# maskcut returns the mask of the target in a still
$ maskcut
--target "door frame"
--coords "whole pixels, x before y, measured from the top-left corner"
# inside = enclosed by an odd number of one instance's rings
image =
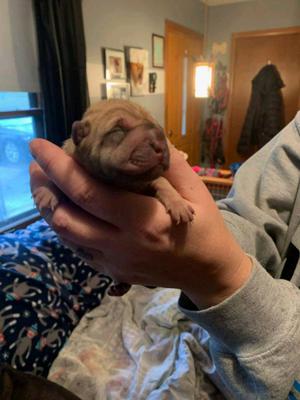
[[[192,29],[170,20],[166,18],[165,23],[165,60],[164,58],[165,71],[167,71],[169,67],[166,55],[168,48],[168,42],[167,37],[168,39],[167,31],[173,29],[186,34],[194,36],[198,39],[202,39],[202,52],[203,54],[204,35]],[[168,110],[168,88],[165,83],[165,114],[164,118],[165,128],[166,134],[168,134],[169,127],[167,122]],[[196,141],[195,145],[199,147],[199,155],[202,153],[200,148],[201,142],[201,132],[198,133],[200,134],[196,136]],[[202,116],[203,108],[200,115],[200,121],[202,120]],[[201,121],[200,124],[201,127]],[[165,81],[166,83],[166,78]]]
[[[295,33],[298,34],[300,33],[300,26],[293,26],[295,27],[279,28],[268,29],[262,30],[250,31],[238,32],[232,33],[231,38],[230,62],[229,77],[229,94],[228,111],[226,121],[226,133],[224,139],[225,160],[228,160],[228,156],[231,149],[229,147],[229,130],[231,126],[233,101],[232,100],[233,85],[234,79],[233,80],[236,55],[236,51],[237,43],[238,39],[243,38],[276,36],[281,35],[287,35]],[[300,95],[299,93],[298,103],[298,107],[300,110]]]

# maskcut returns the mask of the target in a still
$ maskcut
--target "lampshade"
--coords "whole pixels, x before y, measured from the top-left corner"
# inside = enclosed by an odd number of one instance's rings
[[[214,68],[212,63],[208,63],[202,62],[200,63],[196,63],[195,66],[195,97],[198,98],[205,98],[209,97],[212,93],[213,85],[213,72]]]

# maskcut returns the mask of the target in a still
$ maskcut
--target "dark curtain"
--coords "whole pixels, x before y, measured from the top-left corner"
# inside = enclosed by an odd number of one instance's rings
[[[86,69],[86,54],[83,21],[81,0],[33,0],[35,18],[37,34],[40,77],[44,108],[47,139],[59,145],[70,136],[72,123],[80,119],[88,104],[88,99]]]

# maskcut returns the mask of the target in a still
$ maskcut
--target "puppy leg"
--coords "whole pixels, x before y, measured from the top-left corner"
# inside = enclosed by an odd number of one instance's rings
[[[163,177],[160,177],[151,183],[151,186],[155,189],[156,193],[155,197],[164,205],[167,211],[170,215],[172,219],[176,224],[183,223],[187,223],[193,220],[194,213],[194,209],[190,206],[186,200],[182,198],[172,185],[170,184],[168,180]]]

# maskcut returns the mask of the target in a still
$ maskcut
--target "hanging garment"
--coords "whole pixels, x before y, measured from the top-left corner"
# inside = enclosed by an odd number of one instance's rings
[[[207,119],[204,134],[203,143],[206,148],[206,157],[209,161],[210,167],[213,168],[223,165],[225,161],[223,150],[223,118],[219,116],[214,116]]]
[[[242,155],[249,155],[250,149],[254,148],[258,149],[262,147],[284,127],[284,109],[281,88],[285,86],[275,65],[268,64],[261,69],[252,81],[252,91],[249,105],[237,148],[238,153]]]

